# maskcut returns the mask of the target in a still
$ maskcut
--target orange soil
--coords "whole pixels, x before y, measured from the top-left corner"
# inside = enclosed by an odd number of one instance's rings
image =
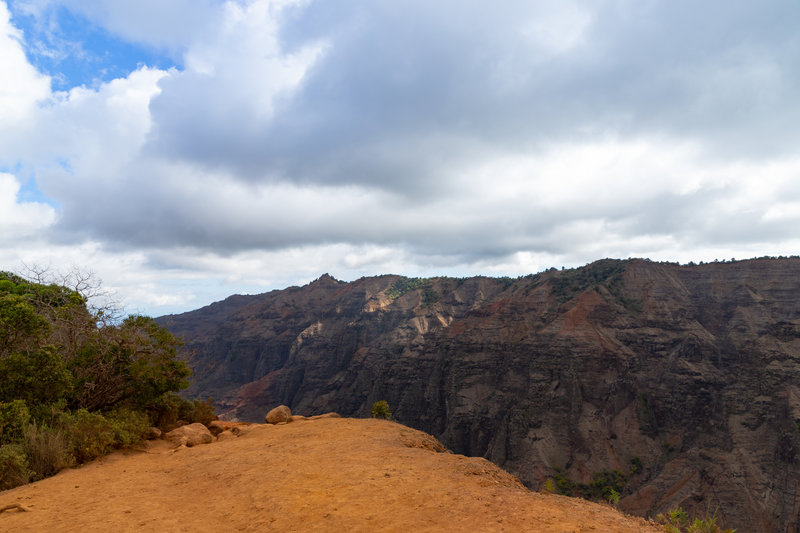
[[[0,512],[0,531],[34,532],[237,531],[427,531],[660,532],[664,530],[642,519],[626,516],[609,507],[576,499],[527,491],[517,479],[483,459],[432,451],[440,445],[429,435],[383,420],[323,419],[274,426],[257,425],[239,437],[190,448],[171,449],[165,441],[150,442],[144,452],[117,453],[81,468],[64,471],[55,477],[0,493],[0,509],[17,503],[29,509]]]

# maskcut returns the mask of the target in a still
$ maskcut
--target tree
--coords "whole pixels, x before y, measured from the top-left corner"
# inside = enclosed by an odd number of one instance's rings
[[[121,325],[100,327],[91,341],[84,344],[75,358],[69,363],[76,380],[74,406],[91,410],[105,410],[121,405],[139,408],[147,405],[166,392],[181,390],[187,386],[190,371],[185,362],[178,359],[178,348],[182,345],[181,341],[149,317],[134,315],[125,319]]]
[[[374,403],[371,410],[371,414],[372,418],[390,419],[392,415],[387,401],[381,400]]]

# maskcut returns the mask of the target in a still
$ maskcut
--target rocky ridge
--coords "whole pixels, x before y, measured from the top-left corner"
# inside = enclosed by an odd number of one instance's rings
[[[213,397],[218,408],[234,419],[255,420],[280,403],[300,412],[367,416],[373,401],[387,399],[397,420],[437,436],[453,452],[488,458],[536,489],[551,477],[563,492],[620,488],[620,509],[647,516],[678,506],[700,515],[717,508],[728,526],[743,532],[800,532],[800,259],[788,258],[683,266],[638,260],[602,260],[578,269],[546,272],[518,279],[413,279],[387,275],[343,283],[326,275],[306,286],[252,296],[236,296],[196,311],[158,320],[186,340],[196,373],[191,393]]]

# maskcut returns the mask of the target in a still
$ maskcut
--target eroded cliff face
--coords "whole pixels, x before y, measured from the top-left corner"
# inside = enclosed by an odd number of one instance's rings
[[[686,267],[648,262],[603,260],[579,269],[548,272],[515,280],[485,278],[412,280],[392,275],[343,283],[326,276],[306,286],[254,296],[236,296],[196,311],[158,320],[186,340],[196,373],[190,394],[213,397],[221,413],[244,420],[259,420],[269,408],[282,403],[308,415],[334,410],[344,415],[367,416],[373,401],[386,399],[398,421],[433,434],[455,452],[489,458],[537,489],[550,477],[587,484],[597,472],[618,470],[628,476],[619,506],[626,511],[648,516],[679,505],[699,516],[717,509],[729,527],[745,531],[800,531],[800,259],[764,259]]]

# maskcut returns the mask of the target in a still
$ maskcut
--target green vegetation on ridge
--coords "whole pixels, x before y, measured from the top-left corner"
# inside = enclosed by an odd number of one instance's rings
[[[179,340],[148,317],[133,315],[115,324],[101,311],[91,311],[83,295],[62,285],[31,282],[12,273],[0,272],[0,490],[52,475],[63,468],[91,460],[116,449],[139,443],[153,425],[169,429],[179,418],[189,421],[209,421],[213,414],[208,402],[183,400],[174,393],[188,386],[189,368],[178,356]]]

